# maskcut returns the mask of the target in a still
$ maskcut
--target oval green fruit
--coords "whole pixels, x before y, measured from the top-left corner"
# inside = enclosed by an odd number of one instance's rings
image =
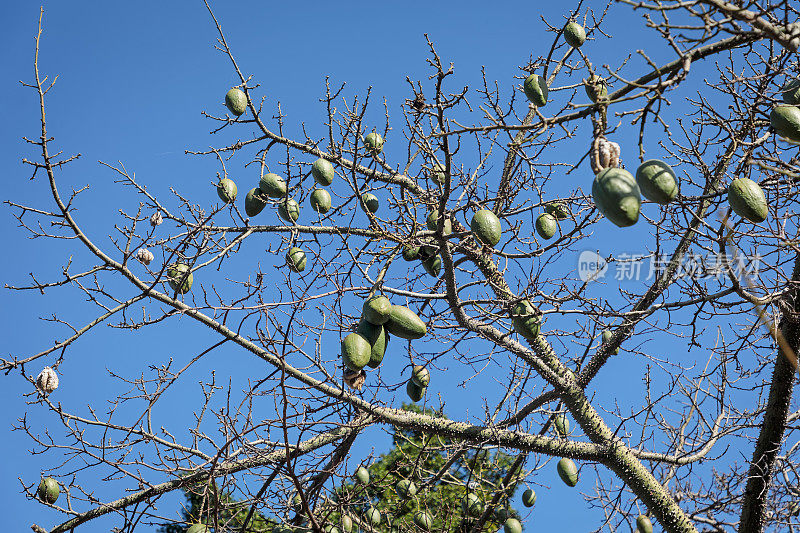
[[[526,79],[523,86],[524,91],[528,99],[537,106],[541,107],[547,103],[548,93],[548,89],[546,81],[542,76],[535,74],[530,74]]]
[[[438,251],[438,246],[431,244],[424,244],[420,247],[419,254],[419,258],[424,261],[425,260],[433,257]]]
[[[781,104],[774,107],[771,112],[770,117],[770,122],[772,126],[779,135],[793,142],[800,142],[800,109],[792,105]]]
[[[292,198],[288,198],[281,200],[278,204],[278,213],[281,218],[287,222],[295,222],[299,218],[300,208],[298,203]]]
[[[244,92],[239,89],[235,88],[230,90],[226,93],[225,100],[226,107],[235,115],[240,116],[247,110],[247,98]]]
[[[369,484],[370,478],[369,471],[363,466],[359,466],[355,472],[354,476],[358,483],[365,485]]]
[[[509,512],[507,508],[503,506],[499,506],[494,509],[493,514],[495,520],[501,523],[505,522],[505,520],[509,518]]]
[[[429,214],[426,220],[426,224],[427,228],[431,231],[436,231],[439,217],[438,209],[433,209]],[[443,235],[447,235],[452,233],[452,224],[450,219],[446,216],[444,220],[443,227]]]
[[[604,330],[602,333],[602,337],[603,343],[608,343],[610,340],[612,336],[612,332],[609,330]],[[619,354],[619,348],[616,348],[613,353],[615,355]]]
[[[430,531],[433,521],[431,517],[427,512],[423,511],[418,511],[414,516],[413,520],[416,525],[422,529],[426,531]]]
[[[208,533],[208,528],[206,525],[197,523],[192,525],[187,529],[186,533]]]
[[[568,207],[561,202],[552,202],[545,204],[545,213],[549,214],[558,220],[564,220],[570,218],[570,213]]]
[[[375,155],[379,154],[382,150],[383,145],[384,141],[381,135],[374,132],[371,132],[365,136],[364,141],[365,146],[369,152]]]
[[[371,354],[371,347],[368,341],[361,335],[357,333],[349,333],[341,342],[341,352],[344,365],[349,369],[356,372],[361,370],[369,362]]]
[[[473,216],[470,226],[472,232],[479,241],[485,244],[493,247],[500,242],[502,234],[502,229],[500,221],[496,214],[492,211],[487,209],[483,209],[476,212]]]
[[[436,183],[442,186],[445,182],[446,172],[446,166],[438,162],[433,164],[432,168],[429,174],[430,179]]]
[[[245,211],[247,215],[251,217],[259,214],[263,210],[266,205],[266,201],[263,197],[259,188],[252,188],[247,194],[245,200]]]
[[[520,521],[514,517],[510,517],[505,521],[504,526],[504,533],[522,533],[522,527]]]
[[[532,489],[528,488],[522,495],[522,500],[523,504],[527,507],[534,507],[536,500],[536,492]]]
[[[327,525],[325,528],[325,533],[340,533],[340,531],[338,527],[331,525]]]
[[[332,202],[330,194],[325,189],[315,189],[310,196],[309,202],[313,210],[318,213],[323,214],[327,213],[331,209]]]
[[[417,491],[417,487],[413,481],[405,479],[402,479],[395,484],[395,489],[398,495],[402,498],[410,498],[416,495]]]
[[[379,202],[376,196],[371,193],[366,193],[361,196],[362,204],[362,210],[368,211],[372,213],[377,213],[379,206]]]
[[[558,473],[564,483],[571,487],[577,486],[578,480],[578,471],[574,462],[568,458],[562,458],[559,462],[557,466]]]
[[[286,183],[281,176],[273,173],[267,173],[260,178],[259,189],[266,195],[271,198],[284,198],[287,194],[287,187]]]
[[[420,247],[416,246],[404,246],[402,253],[403,259],[407,261],[412,261],[418,259],[420,254]]]
[[[482,514],[484,507],[483,503],[476,493],[468,492],[462,500],[462,512],[466,515],[473,517],[477,517]]]
[[[649,200],[661,204],[667,204],[675,199],[679,191],[676,175],[669,165],[662,161],[656,159],[652,159],[644,162],[639,166],[636,172],[635,179],[640,189],[642,195]]]
[[[37,490],[37,494],[40,499],[50,504],[54,504],[57,500],[60,494],[60,488],[56,480],[51,477],[46,477],[41,480]]]
[[[421,387],[425,388],[429,385],[430,381],[430,373],[427,368],[421,365],[414,365],[412,372],[411,380],[416,384]]]
[[[571,20],[564,28],[564,38],[568,45],[574,48],[579,48],[586,41],[586,36],[584,28],[579,24]]]
[[[558,228],[557,219],[552,215],[548,213],[542,213],[537,219],[535,225],[536,230],[540,237],[546,240],[552,238],[556,233]]]
[[[364,337],[371,346],[370,359],[367,364],[372,368],[377,368],[381,363],[384,357],[387,343],[389,339],[384,327],[381,325],[375,325],[362,318],[359,322],[357,329],[357,333]]]
[[[783,101],[788,104],[793,105],[800,104],[800,80],[794,79],[789,81],[781,88],[782,97]]]
[[[518,303],[511,309],[513,327],[515,331],[527,340],[532,341],[538,334],[540,330],[540,321],[539,317],[530,301],[524,300]]]
[[[554,418],[553,424],[556,433],[561,437],[565,437],[569,436],[570,432],[570,425],[569,421],[564,413],[557,413]]]
[[[441,271],[442,263],[441,256],[437,254],[438,255],[431,256],[427,258],[422,261],[423,266],[427,273],[433,277],[438,278]]]
[[[378,325],[385,324],[389,319],[392,307],[392,305],[387,297],[382,295],[378,295],[372,297],[365,301],[362,307],[362,315],[364,319],[373,324]]]
[[[584,89],[590,100],[594,103],[607,99],[608,93],[608,89],[607,82],[600,76],[594,74],[584,80]]]
[[[633,176],[625,169],[611,167],[603,170],[595,177],[592,186],[592,195],[596,205],[602,214],[618,227],[626,227],[634,225],[638,220],[641,202],[640,190]]]
[[[379,510],[371,506],[367,511],[366,516],[369,523],[373,526],[380,526],[382,518]]]
[[[319,157],[312,165],[311,173],[314,179],[317,183],[323,186],[329,186],[332,182],[335,175],[333,165],[327,160]]]
[[[643,515],[639,515],[636,520],[637,528],[637,533],[653,533],[653,528],[652,524],[650,520],[647,516]]]
[[[231,179],[227,178],[222,178],[217,185],[217,192],[218,196],[223,202],[228,203],[232,203],[236,199],[238,191],[236,184]]]
[[[292,247],[286,254],[286,261],[291,270],[298,273],[304,271],[307,263],[307,258],[305,253],[300,247]]]
[[[765,195],[761,187],[753,181],[747,178],[737,178],[731,182],[728,188],[728,202],[733,211],[740,216],[752,222],[757,223],[763,222],[768,217],[768,209]]]
[[[407,382],[406,390],[407,394],[411,400],[415,402],[419,402],[423,397],[427,389],[418,385],[411,379]]]
[[[341,519],[341,523],[342,529],[345,533],[351,533],[353,526],[352,520],[349,516],[345,515],[342,515]]]
[[[409,340],[415,340],[421,338],[426,334],[427,330],[425,323],[421,320],[417,314],[407,307],[398,305],[393,305],[391,310],[389,319],[384,326],[390,334],[402,338]]]
[[[168,268],[167,273],[169,284],[172,289],[178,293],[185,294],[189,292],[193,283],[193,274],[191,273],[189,265],[182,263],[176,263]]]

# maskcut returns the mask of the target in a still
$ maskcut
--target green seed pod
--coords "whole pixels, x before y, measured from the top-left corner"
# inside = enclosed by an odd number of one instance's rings
[[[356,471],[354,475],[355,478],[360,484],[365,485],[369,484],[370,478],[369,471],[363,466],[359,466]]]
[[[664,205],[675,199],[679,191],[676,175],[669,165],[657,159],[652,159],[642,163],[637,169],[635,177],[637,183],[643,196],[649,200]]]
[[[56,480],[51,477],[46,477],[41,480],[37,490],[37,494],[40,499],[50,504],[54,504],[57,500],[60,494],[60,489]]]
[[[427,368],[421,365],[415,365],[412,372],[411,380],[417,385],[423,388],[425,388],[429,385],[430,381],[430,374]]]
[[[425,531],[430,531],[433,524],[433,521],[431,517],[427,512],[423,511],[418,511],[414,516],[413,520],[416,525]]]
[[[578,48],[586,41],[586,36],[584,28],[576,22],[572,21],[564,27],[564,37],[567,44],[573,48]]]
[[[612,336],[612,332],[609,330],[604,330],[602,333],[602,337],[603,343],[608,343],[610,340]],[[616,348],[613,353],[615,355],[619,354],[619,348]]]
[[[583,80],[584,84],[584,89],[590,100],[594,103],[598,103],[599,101],[607,99],[608,93],[608,89],[607,82],[601,77],[595,74],[594,74]]]
[[[392,305],[387,297],[381,295],[377,295],[365,301],[362,307],[362,315],[364,319],[373,324],[378,325],[383,325],[388,321],[391,313]]]
[[[566,438],[570,433],[570,425],[569,421],[564,413],[557,413],[554,418],[553,423],[554,428],[556,433],[561,437]]]
[[[218,196],[223,202],[228,203],[232,203],[236,199],[238,191],[236,184],[231,179],[227,178],[222,178],[217,185],[217,192]]]
[[[383,145],[384,141],[381,135],[373,132],[366,135],[364,139],[364,144],[368,151],[374,155],[379,154],[382,150]]]
[[[401,479],[403,480],[398,481],[395,487],[397,494],[402,498],[410,498],[416,495],[417,491],[417,488],[414,482],[406,479]]]
[[[535,74],[530,74],[526,79],[523,86],[525,94],[529,100],[537,106],[542,107],[547,103],[548,93],[548,89],[546,81],[542,76]]]
[[[540,237],[546,240],[552,238],[558,230],[558,224],[556,218],[552,215],[548,213],[542,213],[537,219],[535,225],[536,230]]]
[[[193,283],[193,274],[191,273],[189,265],[181,263],[176,263],[168,268],[167,271],[168,281],[171,288],[175,291],[181,294],[185,294],[189,292]]]
[[[473,216],[470,227],[477,240],[489,246],[495,246],[500,242],[502,234],[502,229],[500,221],[496,214],[492,211],[487,209],[483,209],[476,212]]]
[[[333,181],[335,174],[333,166],[330,162],[322,158],[318,158],[312,165],[311,173],[314,179],[317,183],[323,186],[329,186]]]
[[[271,198],[284,198],[287,194],[287,187],[286,183],[281,176],[273,173],[267,173],[260,178],[259,187],[263,194],[264,194]]]
[[[245,211],[248,216],[252,217],[258,215],[263,210],[267,203],[263,196],[263,194],[259,188],[252,188],[247,194],[245,200]]]
[[[653,533],[653,528],[652,524],[650,520],[647,516],[643,515],[639,515],[636,520],[637,526],[637,533]]]
[[[295,222],[299,218],[300,208],[298,203],[292,198],[288,198],[279,202],[278,207],[278,213],[281,218],[287,222]]]
[[[419,258],[420,251],[420,247],[416,246],[406,246],[403,248],[402,255],[403,259],[407,261],[411,261],[415,260]]]
[[[247,98],[244,92],[239,89],[235,88],[228,91],[225,97],[225,103],[230,112],[236,116],[242,115],[247,110]]]
[[[731,182],[728,188],[728,202],[734,212],[749,221],[755,223],[763,222],[767,217],[769,213],[765,195],[763,191],[759,185],[753,181],[747,178],[737,178]]]
[[[504,524],[504,533],[522,533],[522,526],[518,519],[511,517],[506,520]]]
[[[379,202],[376,196],[371,193],[366,193],[361,196],[362,204],[362,210],[368,211],[372,213],[376,213],[379,207]]]
[[[427,388],[417,385],[411,378],[407,383],[406,391],[410,399],[415,402],[419,402],[425,394]]]
[[[309,202],[313,210],[318,213],[323,214],[327,213],[331,209],[332,202],[330,194],[325,189],[315,189],[310,196]]]
[[[511,313],[514,330],[529,342],[536,338],[540,330],[540,320],[533,305],[527,300],[523,300],[515,305],[512,309]]]
[[[578,471],[574,462],[568,458],[562,458],[557,465],[557,470],[559,475],[564,483],[571,487],[575,487],[578,482]]]
[[[438,209],[433,209],[429,214],[426,220],[426,224],[428,229],[432,231],[436,231],[439,217]],[[447,235],[452,233],[452,225],[451,220],[447,217],[445,217],[443,228],[443,234]]]
[[[445,183],[446,170],[446,166],[438,162],[433,164],[431,171],[429,173],[429,178],[437,184],[441,185]]]
[[[423,266],[427,273],[433,277],[438,278],[441,271],[442,261],[441,256],[437,254],[437,255],[427,258],[422,261]]]
[[[298,273],[304,271],[307,263],[307,258],[305,253],[300,247],[293,247],[286,253],[286,261],[291,270]]]
[[[523,504],[527,507],[534,507],[536,500],[536,492],[532,489],[528,488],[522,495],[522,500]]]
[[[208,527],[203,524],[197,523],[192,525],[188,528],[186,533],[209,533]]]

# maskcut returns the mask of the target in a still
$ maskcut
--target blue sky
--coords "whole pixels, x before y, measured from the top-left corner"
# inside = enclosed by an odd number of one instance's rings
[[[210,204],[217,201],[210,183],[218,167],[213,159],[184,156],[184,150],[223,144],[231,135],[209,136],[212,124],[200,115],[203,110],[218,111],[226,89],[238,82],[227,58],[213,49],[217,33],[202,2],[143,2],[134,3],[45,2],[44,31],[40,56],[42,73],[60,78],[48,99],[48,120],[55,147],[67,154],[81,152],[81,159],[64,172],[64,187],[92,186],[77,213],[105,243],[120,209],[133,209],[136,204],[124,196],[112,173],[96,162],[122,163],[156,194],[167,195],[170,186]],[[393,117],[409,93],[405,78],[426,79],[428,50],[422,34],[428,33],[445,62],[455,62],[456,72],[450,90],[479,85],[481,66],[490,80],[498,79],[505,94],[509,95],[530,55],[546,54],[552,41],[539,16],[560,22],[567,13],[558,3],[506,2],[488,11],[484,2],[386,3],[215,2],[215,10],[242,69],[253,76],[272,105],[279,99],[291,134],[303,123],[319,130],[323,109],[319,103],[326,75],[335,83],[348,82],[347,94],[363,93],[371,85],[374,97],[385,98]],[[90,403],[102,413],[120,390],[108,372],[135,376],[150,356],[184,358],[184,353],[204,348],[213,337],[185,319],[177,326],[156,326],[144,337],[104,330],[71,348],[56,401],[84,413]],[[7,30],[2,35],[2,91],[6,105],[0,107],[0,173],[5,177],[4,200],[33,205],[48,201],[46,183],[41,177],[32,181],[20,158],[37,156],[20,138],[38,136],[37,102],[33,91],[21,87],[17,80],[31,81],[38,4],[14,1],[1,7]],[[10,430],[23,415],[40,435],[44,425],[56,422],[37,405],[28,405],[29,384],[14,374],[3,377],[1,429],[5,459],[0,467],[0,496],[17,511],[6,515],[6,525],[13,530],[27,529],[33,520],[50,528],[62,518],[21,495],[19,478],[28,485],[60,461],[56,454],[31,455],[32,443],[23,432]],[[64,337],[64,328],[37,319],[55,313],[80,323],[91,318],[92,309],[83,301],[58,293],[44,295],[3,291],[3,356],[25,357]],[[2,240],[7,259],[0,266],[5,284],[25,284],[30,271],[43,278],[61,273],[67,243],[26,238],[6,204],[0,209]],[[553,463],[535,480],[553,487],[539,490],[539,505],[527,520],[536,527],[580,531],[595,527],[602,514],[587,508],[577,491],[563,487],[555,476]],[[628,13],[608,22],[613,38],[586,45],[598,64],[622,61],[623,51],[641,46],[642,33],[630,27],[639,17]],[[232,349],[191,377],[205,380],[212,368],[231,380],[247,377],[250,358]],[[446,411],[461,415],[476,391],[456,386],[459,369],[455,368],[433,391],[447,399]],[[631,360],[611,364],[594,391],[620,395],[620,371],[641,368],[641,363]],[[176,424],[197,398],[197,386],[171,401],[175,411],[161,413],[164,424]],[[606,252],[620,237],[609,224],[600,224],[593,246]],[[104,500],[122,496],[120,485],[98,484],[97,495]],[[356,453],[369,454],[386,438],[360,439]],[[99,521],[80,530],[107,531],[116,522]],[[374,107],[369,117],[382,129],[382,107]],[[640,380],[629,380],[631,397],[638,399]],[[659,60],[670,56],[657,44],[650,54]],[[578,489],[592,491],[593,481],[588,475]],[[627,234],[647,238],[647,226]],[[244,178],[239,184],[240,197],[249,189]],[[35,375],[43,365],[36,363],[25,372]],[[619,135],[635,139],[635,127]],[[244,173],[243,160],[232,172]],[[162,503],[163,514],[175,512]],[[591,177],[586,167],[585,191]],[[638,251],[631,239],[630,252]],[[564,154],[571,162],[576,154]]]

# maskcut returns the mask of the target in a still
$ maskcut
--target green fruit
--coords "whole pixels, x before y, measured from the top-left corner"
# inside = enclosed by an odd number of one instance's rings
[[[507,508],[503,506],[499,506],[494,509],[493,514],[495,520],[502,523],[509,517],[509,512]]]
[[[323,214],[327,213],[331,209],[332,202],[330,194],[325,189],[315,189],[310,196],[309,202],[313,210],[318,213]]]
[[[206,525],[202,524],[193,524],[187,529],[186,533],[208,533],[208,528]]]
[[[421,338],[426,334],[427,330],[425,323],[421,320],[417,314],[407,307],[393,304],[389,319],[384,326],[388,332],[395,336],[409,340],[415,340]]]
[[[515,331],[527,340],[531,341],[536,338],[540,329],[540,319],[533,306],[528,300],[524,300],[517,303],[511,310],[513,327]]]
[[[800,142],[800,109],[793,105],[776,105],[772,110],[770,116],[770,122],[772,126],[779,135],[793,142]]]
[[[667,204],[675,199],[679,191],[676,176],[671,167],[662,161],[655,159],[651,159],[641,164],[637,169],[635,179],[640,189],[642,195],[649,200],[661,204]]]
[[[574,462],[568,458],[562,458],[559,462],[557,466],[558,473],[564,483],[571,487],[577,486],[578,480],[578,471]]]
[[[349,533],[352,531],[353,525],[352,520],[349,516],[345,515],[344,514],[341,518],[341,524],[342,528],[345,533]]]
[[[414,482],[406,479],[401,479],[403,480],[398,481],[395,487],[397,494],[402,498],[410,498],[416,495],[417,491],[417,488]]]
[[[558,220],[564,220],[570,217],[570,213],[568,207],[561,202],[550,202],[545,205],[545,213],[549,214]]]
[[[527,507],[533,507],[535,503],[536,499],[536,492],[532,489],[528,488],[522,495],[522,500],[523,504]]]
[[[344,365],[349,369],[356,372],[361,370],[369,362],[371,354],[371,347],[368,341],[361,335],[357,333],[349,333],[341,342],[341,352]]]
[[[564,437],[569,436],[570,432],[570,425],[569,421],[564,413],[557,413],[554,418],[554,427],[555,431],[559,436]]]
[[[245,200],[245,211],[247,215],[251,217],[259,214],[263,210],[266,205],[266,201],[263,197],[259,188],[253,188],[247,194]]]
[[[436,231],[439,217],[438,209],[434,209],[434,210],[430,212],[427,218],[426,223],[428,229],[432,231]],[[443,228],[443,234],[447,235],[452,233],[452,224],[449,218],[445,217]]]
[[[374,213],[378,211],[379,206],[379,202],[376,196],[371,193],[366,193],[361,196],[362,204],[362,210],[368,211]]]
[[[327,525],[325,529],[325,533],[341,533],[338,527],[330,525]]]
[[[403,248],[402,255],[403,259],[407,261],[411,261],[415,260],[419,258],[420,250],[419,246],[406,246]]]
[[[788,510],[790,515],[791,516],[795,517],[800,515],[800,502],[792,502],[789,506]]]
[[[524,91],[528,99],[537,106],[541,107],[547,103],[548,89],[546,81],[542,76],[535,74],[530,74],[526,79],[523,85]]]
[[[558,228],[557,219],[552,215],[548,213],[543,213],[536,219],[535,227],[538,234],[545,240],[552,238],[556,233]]]
[[[244,92],[239,89],[234,88],[229,90],[226,94],[225,99],[225,103],[227,107],[234,115],[239,116],[246,112],[247,106],[247,98]]]
[[[367,364],[372,368],[377,368],[381,363],[384,357],[387,343],[388,343],[388,335],[382,325],[375,325],[362,318],[358,324],[357,333],[364,337],[371,346],[370,359]]]
[[[371,506],[367,511],[366,515],[367,519],[372,526],[379,526],[381,523],[381,514],[379,510]]]
[[[594,103],[607,99],[608,93],[608,87],[606,81],[600,76],[594,74],[584,80],[584,89],[590,100]]]
[[[800,104],[800,80],[795,79],[787,82],[781,89],[783,101],[788,104],[795,105]]]
[[[610,340],[612,336],[612,332],[609,330],[604,330],[602,333],[602,337],[603,343],[608,343]],[[615,355],[619,354],[619,348],[616,348],[613,353]]]
[[[584,28],[576,22],[572,21],[564,27],[564,38],[568,45],[574,48],[578,48],[586,41],[586,36]]]
[[[406,390],[408,395],[411,400],[415,402],[419,402],[423,397],[426,391],[426,388],[420,386],[413,382],[413,380],[409,380],[407,383]]]
[[[626,227],[631,226],[637,222],[641,205],[640,190],[633,176],[625,169],[611,167],[603,170],[595,177],[592,186],[592,193],[595,203],[602,214],[618,227]]]
[[[50,504],[54,504],[58,499],[60,492],[59,486],[56,480],[51,477],[46,477],[41,480],[37,490],[37,494],[40,499]]]
[[[462,512],[467,515],[473,517],[477,517],[482,514],[484,507],[483,503],[480,499],[477,494],[469,492],[462,500]]]
[[[476,212],[473,216],[470,226],[472,232],[479,241],[492,247],[498,244],[501,238],[502,233],[502,229],[500,221],[496,214],[490,210],[483,209]]]
[[[304,271],[307,261],[306,253],[300,248],[296,247],[292,247],[286,254],[286,261],[291,270],[298,273]]]
[[[189,292],[193,283],[193,274],[191,273],[189,265],[181,263],[176,263],[168,268],[167,274],[170,287],[175,291],[181,294],[185,294]]]
[[[362,315],[364,319],[373,324],[378,325],[385,324],[389,319],[391,311],[392,305],[387,297],[381,295],[377,295],[370,298],[364,302],[362,309]]]
[[[382,150],[383,145],[384,141],[381,135],[373,132],[366,135],[364,139],[364,143],[366,148],[374,155],[379,154]]]
[[[430,381],[430,374],[427,368],[421,365],[416,365],[413,367],[411,379],[416,385],[425,388],[429,385]]]
[[[236,184],[232,180],[228,178],[223,178],[217,185],[217,192],[218,196],[223,202],[228,203],[232,203],[236,199],[238,191]]]
[[[311,173],[314,179],[317,183],[323,186],[329,186],[332,182],[335,175],[333,165],[328,161],[322,158],[318,158],[312,165]]]
[[[281,218],[287,222],[295,222],[299,218],[300,208],[297,202],[292,198],[288,198],[280,201],[278,205],[278,213]]]
[[[637,525],[637,533],[653,533],[653,527],[651,522],[647,516],[643,515],[638,516],[636,521]]]
[[[522,533],[522,526],[519,520],[515,518],[511,517],[506,520],[504,524],[504,533]]]
[[[433,521],[431,517],[427,512],[423,511],[418,511],[414,516],[413,521],[417,526],[426,531],[430,531]]]
[[[445,183],[446,171],[446,166],[440,163],[435,163],[432,168],[429,174],[430,179],[436,183],[441,185]]]
[[[731,182],[728,188],[728,201],[733,211],[740,216],[752,222],[756,223],[763,222],[768,217],[768,209],[764,192],[758,184],[747,178],[737,178]]]
[[[281,176],[273,173],[267,173],[261,177],[259,184],[259,189],[266,195],[271,198],[284,198],[287,194],[287,187],[286,183]]]
[[[359,466],[355,472],[354,476],[358,483],[365,485],[369,484],[370,478],[369,471],[363,466]]]
[[[441,270],[442,263],[440,255],[435,255],[427,258],[422,261],[423,266],[427,273],[433,277],[438,278]]]

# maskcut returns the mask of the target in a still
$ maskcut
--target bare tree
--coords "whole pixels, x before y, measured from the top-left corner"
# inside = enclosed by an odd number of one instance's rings
[[[243,213],[244,182],[237,201],[195,204],[175,190],[172,198],[157,198],[121,163],[103,165],[121,184],[121,194],[137,194],[140,207],[112,223],[111,247],[73,213],[85,191],[66,191],[58,182],[76,156],[61,155],[47,129],[45,106],[53,82],[39,73],[39,34],[31,88],[40,96],[41,134],[27,139],[36,154],[25,159],[36,179],[48,179],[52,198],[38,206],[9,202],[26,232],[70,244],[63,277],[10,288],[33,291],[76,291],[98,307],[96,318],[82,324],[59,318],[74,332],[58,344],[29,355],[1,360],[6,375],[14,370],[34,384],[40,367],[70,365],[70,344],[110,321],[144,339],[155,324],[181,319],[210,328],[219,339],[179,369],[169,359],[122,380],[129,390],[113,399],[109,415],[83,414],[53,402],[43,384],[32,409],[51,409],[62,423],[60,433],[21,426],[44,452],[66,453],[69,460],[51,469],[65,496],[52,504],[65,518],[49,532],[67,531],[104,515],[117,514],[122,529],[174,519],[155,508],[162,494],[204,484],[209,516],[222,516],[220,490],[241,494],[253,511],[323,532],[333,517],[351,513],[357,501],[331,497],[338,480],[350,475],[345,458],[360,433],[372,425],[390,425],[427,436],[448,461],[419,490],[451,481],[450,466],[462,455],[495,448],[519,454],[508,477],[524,472],[533,483],[537,471],[563,457],[577,461],[585,499],[606,517],[596,530],[627,531],[640,515],[668,532],[798,530],[797,443],[791,401],[800,335],[797,301],[800,272],[796,188],[800,171],[796,144],[777,136],[769,114],[798,73],[798,8],[793,2],[622,1],[599,8],[580,4],[562,20],[546,22],[553,41],[547,53],[524,64],[517,79],[452,89],[453,68],[429,39],[428,71],[420,80],[408,78],[408,98],[399,115],[385,105],[385,123],[373,126],[364,119],[376,96],[368,92],[348,101],[340,88],[327,83],[325,137],[287,137],[281,107],[264,107],[256,75],[239,63],[210,7],[221,51],[240,80],[227,100],[230,113],[206,112],[216,131],[240,131],[234,143],[186,153],[215,162],[220,181],[236,163],[265,185],[251,189]],[[588,278],[576,269],[578,247],[591,248],[592,233],[612,227],[584,181],[576,178],[569,194],[553,194],[557,181],[621,165],[631,171],[648,158],[665,159],[676,172],[681,192],[667,204],[645,203],[637,223],[650,228],[635,257],[622,248],[596,260]],[[151,420],[165,406],[162,397],[194,362],[232,344],[273,369],[244,386],[241,403],[226,402],[234,388],[209,379],[188,438]],[[358,328],[362,301],[378,294],[410,309],[425,322],[425,338],[408,341],[390,334],[391,357],[408,359],[403,376],[369,368],[343,372],[339,342]],[[399,408],[414,365],[436,371],[456,365],[471,372],[468,385],[500,400],[484,404],[481,418],[448,419]],[[668,45],[673,58],[662,64],[641,51],[592,63],[592,48],[610,12],[638,10],[656,45]],[[595,395],[593,380],[616,360],[619,350],[647,361],[646,396],[632,408]],[[729,211],[728,188],[735,178],[751,178],[766,194],[766,220],[756,223]],[[316,188],[311,164],[320,159],[335,170],[331,210],[293,218],[293,201],[306,206]],[[247,246],[262,247],[286,267],[233,278],[221,271]],[[500,485],[477,517],[465,522],[457,512],[435,517],[434,530],[480,530],[505,497]],[[595,280],[603,264],[638,268],[647,263],[654,273],[645,283],[615,286]],[[92,476],[122,480],[128,491],[117,499],[97,501]],[[681,365],[651,350],[668,341],[685,343],[692,364]],[[486,209],[500,220],[503,235],[495,244],[472,219]],[[550,432],[551,421],[564,411],[578,424],[570,435]],[[553,239],[533,231],[543,210],[552,213]],[[257,210],[281,211],[286,223],[262,224]],[[630,127],[638,130],[638,146],[613,144]],[[505,368],[505,383],[487,376],[486,367]],[[34,498],[39,480],[23,479],[23,491]],[[91,258],[91,266],[72,271],[72,257]],[[271,199],[264,194],[280,184],[271,173],[280,175],[286,188]],[[622,243],[631,230],[613,227]],[[221,183],[220,199],[234,195]]]

